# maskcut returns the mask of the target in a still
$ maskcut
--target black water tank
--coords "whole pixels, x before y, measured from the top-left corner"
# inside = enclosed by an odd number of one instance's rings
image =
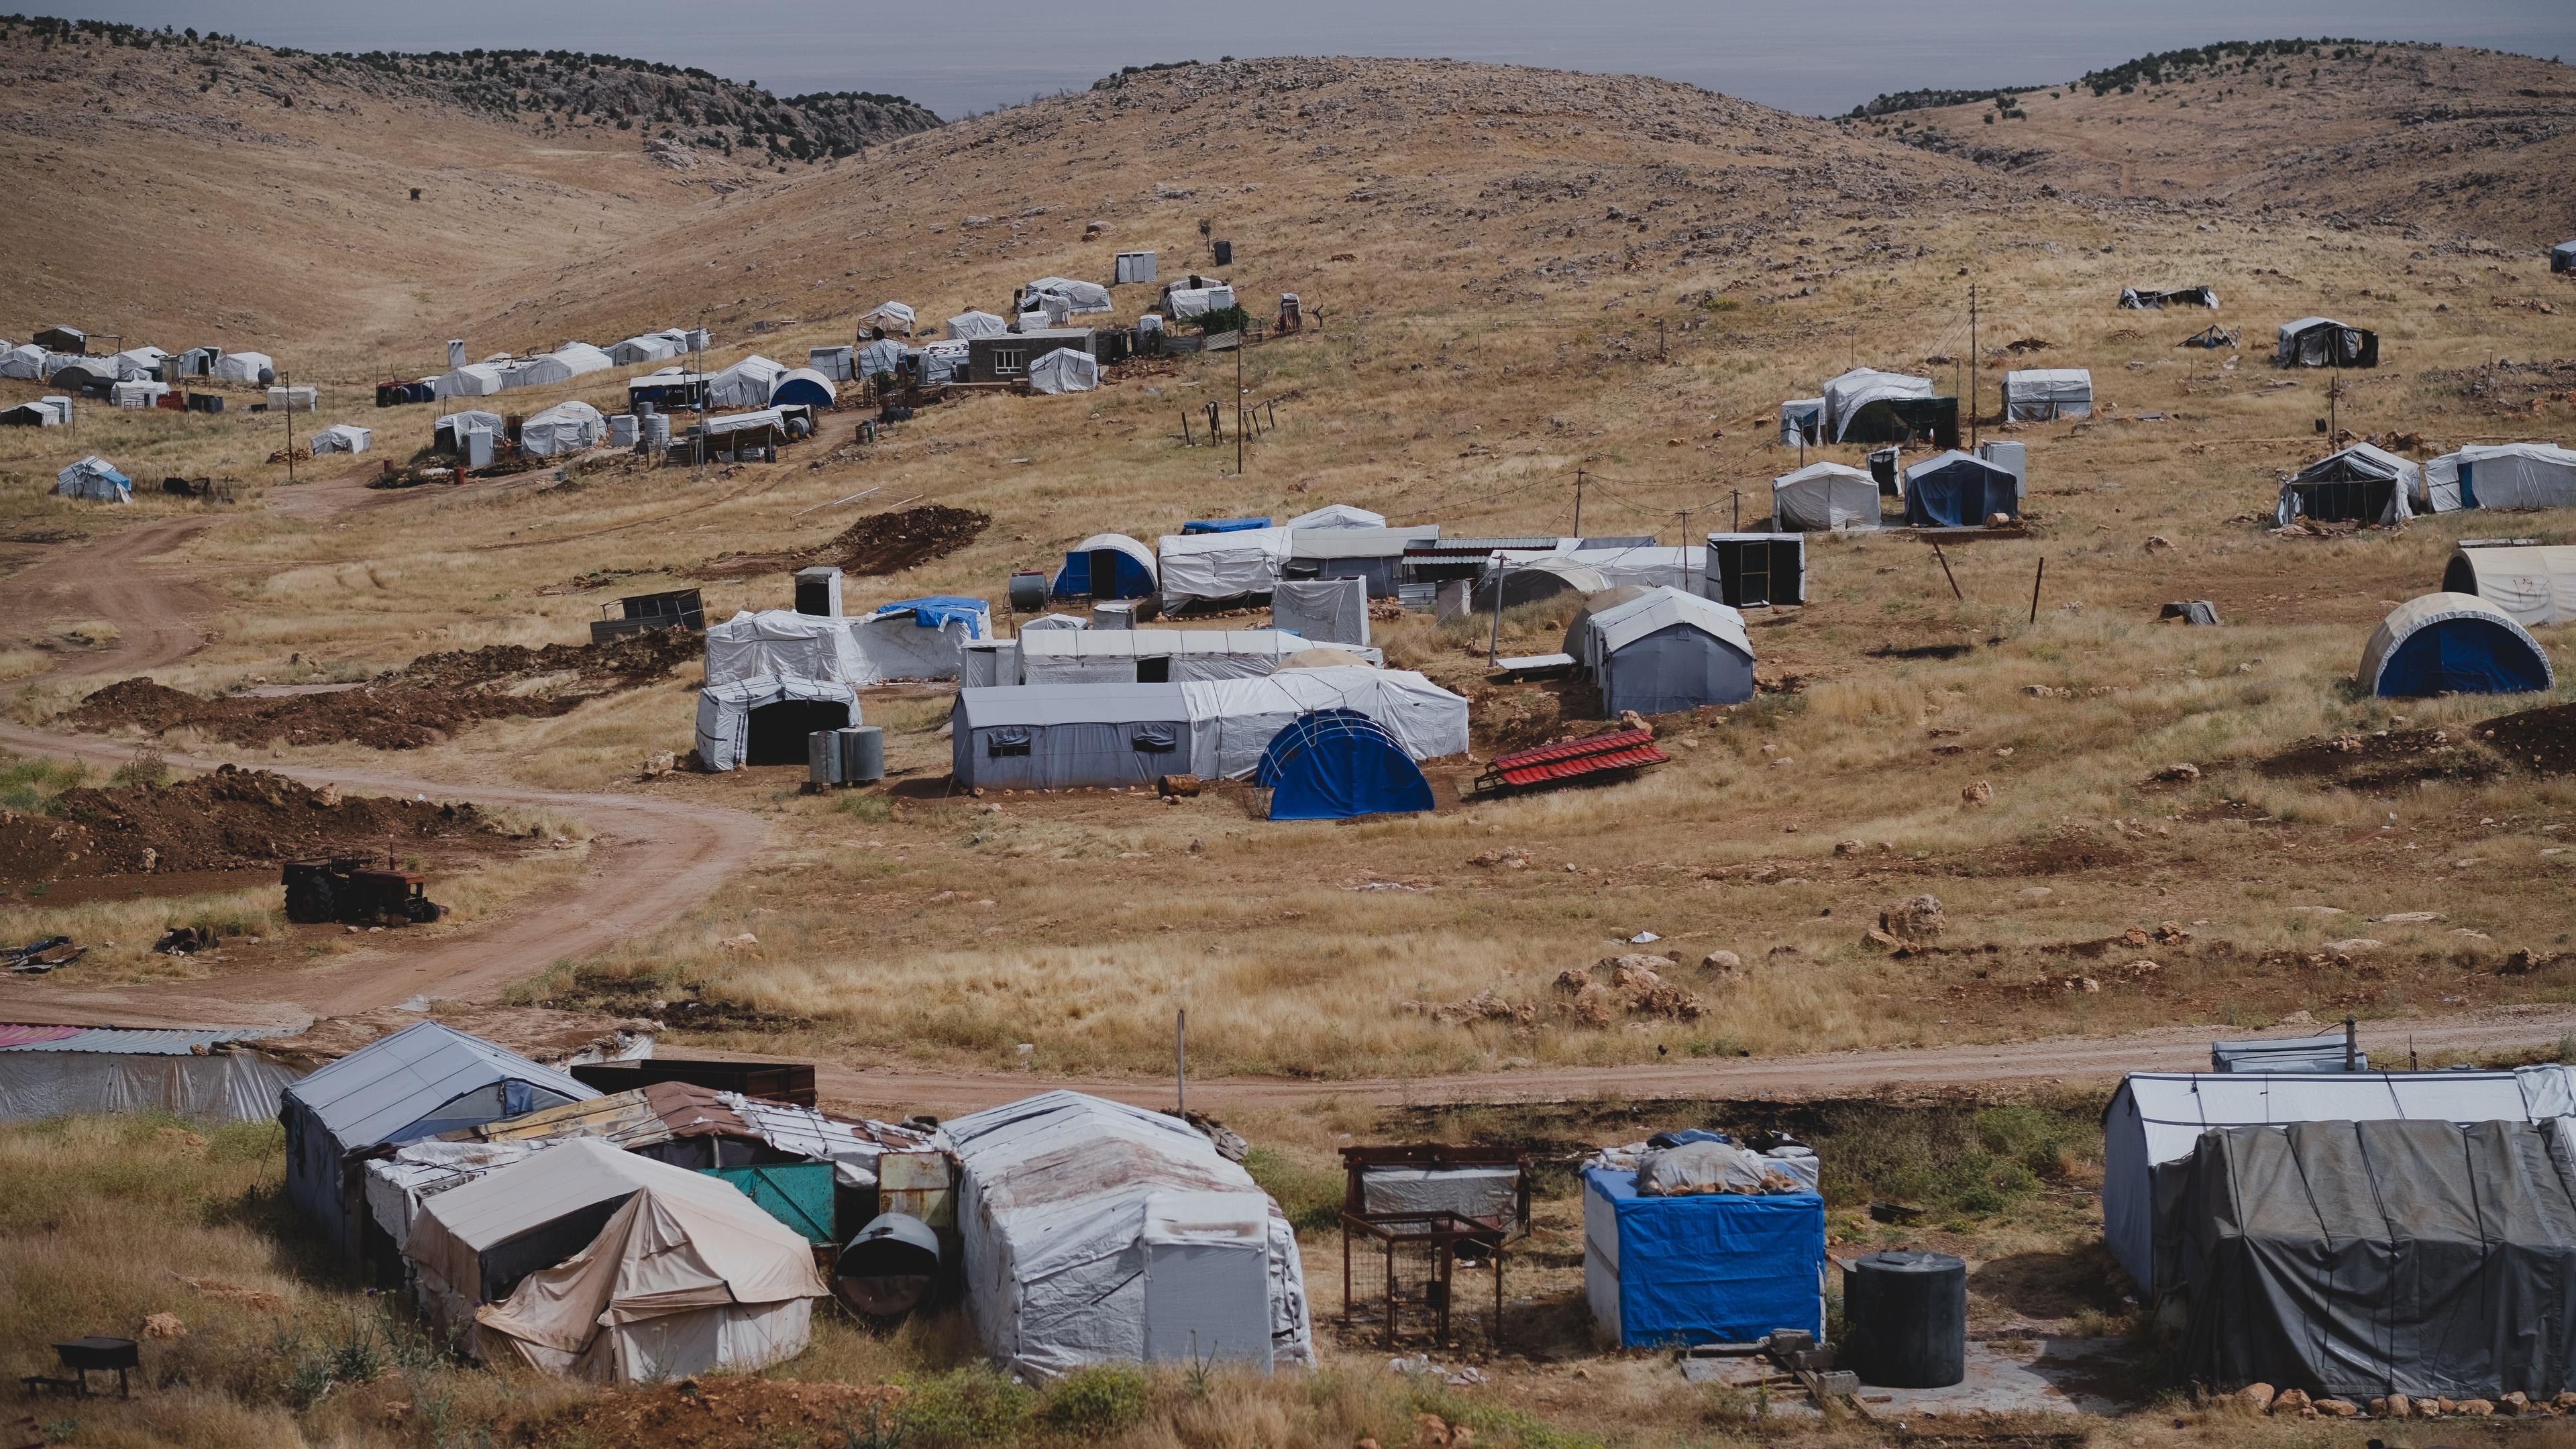
[[[1870,1254],[1852,1263],[1845,1273],[1845,1308],[1848,1330],[1840,1361],[1867,1385],[1894,1388],[1942,1388],[1964,1380],[1966,1299],[1964,1262],[1958,1257],[1934,1252],[1893,1250]]]
[[[1233,262],[1233,246],[1230,240],[1218,239],[1211,242],[1214,266],[1231,266]]]
[[[1048,576],[1041,572],[1017,571],[1009,575],[1007,592],[1010,608],[1015,612],[1035,615],[1046,610],[1049,585]]]

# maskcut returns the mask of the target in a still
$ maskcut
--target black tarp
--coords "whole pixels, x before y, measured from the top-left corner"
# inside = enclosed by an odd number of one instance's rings
[[[2516,1389],[2540,1400],[2576,1384],[2576,1190],[2553,1124],[2385,1120],[2211,1129],[2195,1145],[2180,1203],[2190,1314],[2183,1352],[2185,1373],[2220,1389],[2259,1381],[2358,1401],[2399,1392],[2418,1397],[2491,1398]]]

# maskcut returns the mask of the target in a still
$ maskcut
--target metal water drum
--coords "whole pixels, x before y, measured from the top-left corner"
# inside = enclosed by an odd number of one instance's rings
[[[839,740],[841,782],[848,784],[868,784],[882,781],[885,776],[883,733],[881,726],[848,726],[835,732]]]
[[[808,739],[809,783],[820,787],[841,783],[844,777],[838,729],[810,732]]]
[[[873,1219],[844,1247],[832,1266],[832,1287],[835,1295],[854,1312],[873,1320],[901,1319],[934,1295],[945,1256],[937,1233],[918,1218],[899,1212],[885,1212]]]
[[[1894,1388],[1941,1388],[1961,1383],[1965,1377],[1966,1307],[1965,1264],[1958,1256],[1926,1251],[1890,1250],[1865,1255],[1846,1268],[1844,1285],[1848,1331],[1840,1361],[1867,1385]]]
[[[1045,612],[1050,581],[1045,573],[1030,571],[1015,571],[1009,577],[1007,591],[1009,606],[1015,613],[1036,614]]]

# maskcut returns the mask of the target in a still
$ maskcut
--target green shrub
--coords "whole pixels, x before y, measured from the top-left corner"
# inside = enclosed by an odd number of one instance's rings
[[[1044,1417],[1053,1428],[1077,1435],[1096,1436],[1116,1431],[1140,1418],[1147,1407],[1149,1387],[1141,1367],[1124,1364],[1100,1364],[1076,1371],[1058,1381],[1048,1396]]]
[[[898,1420],[902,1440],[921,1449],[955,1449],[959,1446],[1005,1444],[1016,1440],[1026,1428],[1037,1404],[1037,1394],[980,1363],[910,1383]]]
[[[1277,1202],[1293,1227],[1298,1232],[1326,1232],[1339,1226],[1346,1183],[1341,1175],[1302,1168],[1268,1147],[1250,1149],[1243,1164],[1258,1185]]]

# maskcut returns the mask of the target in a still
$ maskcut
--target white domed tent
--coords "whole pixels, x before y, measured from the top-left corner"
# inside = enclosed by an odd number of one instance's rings
[[[2434,458],[2422,466],[2420,499],[2431,513],[2465,509],[2529,509],[2576,507],[2576,453],[2552,443],[2512,443],[2499,445],[2467,445],[2453,453]]]
[[[41,380],[45,374],[45,365],[48,355],[45,349],[31,344],[22,344],[0,352],[0,378],[19,380]]]
[[[109,359],[118,381],[157,380],[161,365],[171,354],[155,346],[146,345],[119,352]]]
[[[2546,653],[2518,621],[2491,602],[2472,595],[2444,592],[2424,595],[2399,606],[2373,632],[2363,652],[2356,682],[2367,692],[2382,697],[2422,697],[2445,693],[2520,693],[2554,688],[2554,672]]]
[[[2526,628],[2576,622],[2576,545],[2464,547],[2448,563],[2441,584],[2445,592],[2474,595],[2497,607]]]
[[[916,319],[915,308],[897,301],[887,301],[862,316],[859,321],[863,327],[881,328],[886,332],[908,337],[914,334]]]
[[[607,435],[607,422],[595,406],[576,400],[568,400],[525,420],[521,427],[520,450],[527,456],[541,458],[557,456],[581,451],[600,444]]]
[[[1028,364],[1027,376],[1032,392],[1051,395],[1097,390],[1099,385],[1099,363],[1088,354],[1066,346],[1044,353]]]
[[[1569,592],[1589,597],[1613,586],[1598,569],[1557,556],[1551,556],[1488,570],[1478,581],[1471,596],[1472,606],[1480,610],[1493,610],[1498,588],[1503,607],[1509,608],[1556,597]]]
[[[949,339],[964,340],[980,337],[1003,335],[1008,332],[1008,323],[1002,317],[978,310],[970,310],[947,319],[945,326]]]
[[[767,405],[771,390],[788,369],[765,356],[753,354],[722,370],[706,381],[706,404],[713,408],[760,408]]]
[[[2276,509],[2276,523],[2283,528],[2300,518],[2393,525],[2412,517],[2411,499],[2423,490],[2421,466],[2367,443],[2356,443],[2306,467],[2282,485]]]
[[[728,684],[764,676],[790,677],[848,684],[866,681],[867,671],[852,639],[849,619],[780,609],[740,613],[706,630],[705,677],[707,685]]]
[[[352,424],[336,424],[314,433],[309,441],[309,451],[316,457],[332,453],[356,454],[369,451],[372,446],[372,430]]]
[[[1883,518],[1877,482],[1867,472],[1837,463],[1819,462],[1774,479],[1774,528],[1784,532],[1824,531],[1878,528]]]
[[[808,761],[808,737],[814,732],[857,725],[861,717],[855,694],[849,685],[835,681],[765,675],[702,688],[696,716],[695,747],[702,768],[719,773],[748,765],[803,764]]]
[[[213,375],[221,380],[251,383],[260,383],[264,381],[262,373],[273,377],[276,371],[275,362],[268,354],[252,351],[226,352],[214,360]]]
[[[832,380],[819,371],[811,368],[796,368],[783,373],[773,386],[768,401],[771,406],[799,405],[817,408],[830,408],[836,400],[837,391]]]

